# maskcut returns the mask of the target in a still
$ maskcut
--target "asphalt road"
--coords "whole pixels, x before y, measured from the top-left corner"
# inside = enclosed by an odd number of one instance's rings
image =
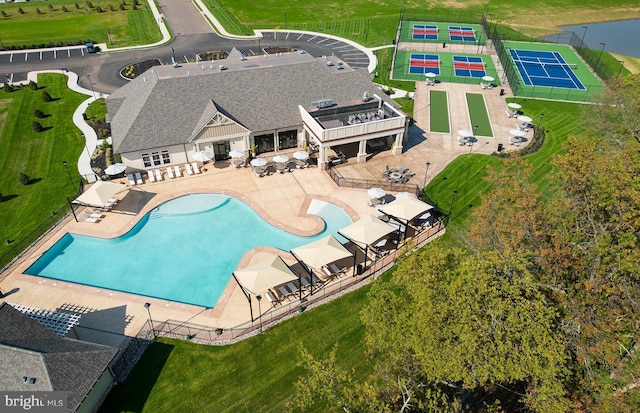
[[[25,80],[28,72],[38,70],[65,69],[78,73],[81,85],[89,88],[89,74],[92,87],[98,92],[111,93],[128,82],[118,74],[122,68],[133,63],[149,59],[158,59],[163,64],[170,64],[172,55],[179,61],[194,60],[196,54],[215,50],[230,51],[234,46],[247,56],[259,54],[261,49],[272,47],[281,47],[304,50],[316,57],[336,55],[352,67],[367,68],[369,61],[367,55],[360,50],[344,42],[319,35],[293,33],[285,31],[269,32],[260,40],[237,40],[224,38],[212,32],[206,33],[180,34],[169,44],[149,49],[138,49],[100,54],[89,54],[82,48],[77,47],[54,51],[46,50],[41,52],[23,51],[0,55],[0,73],[4,73],[13,82]],[[171,27],[179,27],[183,16],[170,22]],[[197,25],[193,25],[195,31],[199,31]]]

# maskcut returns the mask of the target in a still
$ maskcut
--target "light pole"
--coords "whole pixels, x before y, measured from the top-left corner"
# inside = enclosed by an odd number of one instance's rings
[[[87,75],[87,77],[90,87],[92,91],[92,94],[95,101],[96,99],[95,91],[94,91],[90,77],[90,75]]]
[[[619,73],[618,71],[617,77],[620,77],[622,69],[623,69],[624,65],[624,61],[618,60],[618,61],[620,64]]]
[[[67,163],[68,162],[64,161],[62,163],[66,171],[69,178],[69,180],[73,190],[75,191],[75,186],[73,180],[71,176],[68,168]]]
[[[474,142],[477,138],[476,139],[478,129],[479,127],[478,125],[474,125],[474,135],[472,140],[471,138],[470,153],[469,151],[470,155],[473,151],[473,146]]]
[[[449,221],[452,213],[453,208],[458,192],[457,190],[454,190],[452,195],[452,199],[448,216],[447,222]]]
[[[152,316],[151,318],[150,308],[151,304],[147,302],[147,303],[144,304],[144,307],[147,309],[149,322],[151,327],[154,338],[158,337],[156,335],[156,333],[153,325]]]
[[[588,27],[587,26],[583,26],[581,27],[585,30],[584,31],[583,35],[581,39],[582,45],[581,47],[585,47],[586,46],[584,42],[585,37],[587,32]]]
[[[538,127],[541,131],[542,129],[542,122],[545,115],[543,114],[545,113],[541,113],[540,115]]]
[[[423,188],[423,190],[426,186],[426,182],[428,173],[429,165],[430,167],[430,162],[426,162],[426,170],[424,179]]]
[[[602,45],[601,51],[599,55],[598,59],[594,68],[594,69],[597,73],[597,69],[598,70],[601,58],[602,55],[605,47],[605,43],[601,42],[598,44]]]
[[[261,315],[262,317],[261,308],[261,301],[262,297],[261,295],[257,295],[256,298],[258,302],[259,308],[259,317],[260,323],[259,332],[262,332],[262,326]]]
[[[287,16],[286,12],[284,12],[284,29],[286,29],[286,24]]]

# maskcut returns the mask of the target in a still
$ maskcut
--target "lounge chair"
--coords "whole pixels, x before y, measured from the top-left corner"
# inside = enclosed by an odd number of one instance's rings
[[[181,171],[179,166],[178,165],[174,166],[174,168],[175,176],[179,178],[180,177],[182,177]]]
[[[197,163],[195,162],[194,161],[191,165],[195,174],[200,174],[201,172],[199,168]]]
[[[161,181],[163,180],[163,176],[161,171],[162,170],[158,169],[156,170],[155,171],[155,176],[157,181]]]
[[[108,203],[114,205],[118,203],[119,201],[119,199],[115,198],[110,198],[108,201]]]
[[[340,269],[335,263],[331,263],[330,265],[329,263],[329,269],[337,275],[347,274],[346,273],[345,269]]]
[[[136,172],[135,174],[136,184],[138,184],[139,185],[144,183],[140,172]]]
[[[286,168],[285,164],[283,163],[277,163],[276,166],[276,171],[282,174],[283,173],[285,172]]]
[[[94,218],[99,219],[104,217],[104,215],[100,213],[92,212],[85,212],[85,217],[88,218]]]
[[[128,176],[129,184],[130,186],[134,186],[136,183],[134,177],[134,176],[135,175],[131,174],[126,175]]]
[[[339,275],[335,272],[330,269],[330,268],[326,266],[322,266],[321,270],[325,277],[323,277],[327,280],[331,280]]]
[[[167,174],[170,179],[173,179],[174,178],[173,169],[170,167],[168,167],[166,171],[167,171]]]
[[[188,175],[193,175],[193,170],[192,172],[191,166],[188,162],[186,165],[185,163],[185,169]]]
[[[292,282],[288,282],[287,284],[287,288],[292,292],[292,294],[298,293],[297,292],[301,289]]]
[[[287,289],[284,285],[279,285],[278,287],[277,285],[277,290],[281,297],[285,298],[289,298],[292,294],[292,292]]]
[[[266,291],[264,295],[265,297],[274,307],[280,304],[280,300],[277,299],[274,295],[274,294],[269,291]]]
[[[83,220],[85,222],[93,223],[97,223],[99,219],[100,218],[96,218],[87,216],[88,217],[84,217]]]
[[[148,178],[151,183],[155,182],[155,178],[154,173],[152,170],[150,170],[146,173],[148,174]]]
[[[310,283],[309,279],[304,276],[301,276],[300,279],[300,283],[302,288],[309,288],[311,285],[311,281]]]

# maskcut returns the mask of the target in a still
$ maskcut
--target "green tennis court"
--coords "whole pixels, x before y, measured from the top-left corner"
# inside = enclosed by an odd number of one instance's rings
[[[447,133],[451,133],[449,117],[449,112],[447,92],[445,91],[429,90],[429,115],[430,119],[429,123],[431,132]]]
[[[571,46],[558,44],[541,43],[515,42],[504,41],[503,45],[505,49],[505,56],[508,56],[509,67],[504,68],[510,78],[513,77],[518,80],[518,86],[511,85],[513,90],[516,91],[518,96],[527,96],[559,100],[573,100],[584,101],[589,96],[599,95],[603,90],[603,86],[600,80],[576,53]],[[552,52],[559,53],[564,61],[572,68],[574,74],[579,80],[585,88],[585,90],[573,89],[563,87],[545,86],[530,86],[526,84],[510,53],[511,50],[522,51],[531,51]]]
[[[412,65],[412,56],[416,56],[427,57],[435,60],[424,60],[425,64],[428,63],[430,68],[424,70],[431,71],[431,65],[437,65],[437,72],[433,66],[433,72],[437,74],[437,80],[443,82],[474,84],[480,85],[481,78],[472,76],[461,76],[456,74],[456,69],[460,64],[458,61],[454,62],[454,57],[458,60],[462,59],[465,60],[481,60],[480,65],[484,67],[484,75],[492,76],[495,80],[493,83],[499,86],[500,80],[497,71],[490,55],[483,55],[459,53],[437,52],[428,52],[397,50],[394,62],[392,77],[395,80],[424,81],[425,77],[424,73],[412,73],[411,71],[416,67]]]
[[[465,93],[470,120],[475,136],[490,137],[494,137],[485,102],[483,94]]]
[[[478,24],[460,23],[434,22],[412,21],[402,21],[398,38],[398,42],[420,42],[482,45],[486,45],[486,39],[482,26]]]

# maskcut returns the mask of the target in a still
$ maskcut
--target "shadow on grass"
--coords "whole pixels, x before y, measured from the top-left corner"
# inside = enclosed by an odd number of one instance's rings
[[[30,185],[35,184],[41,181],[44,178],[31,178],[27,183],[27,185]]]
[[[13,199],[18,197],[20,195],[14,194],[5,195],[3,194],[0,199],[0,203],[11,201]]]
[[[141,412],[150,394],[174,347],[168,344],[159,342],[153,342],[146,350],[143,355],[125,381],[119,385],[115,386],[106,399],[99,411],[100,413],[129,411],[130,412]]]

